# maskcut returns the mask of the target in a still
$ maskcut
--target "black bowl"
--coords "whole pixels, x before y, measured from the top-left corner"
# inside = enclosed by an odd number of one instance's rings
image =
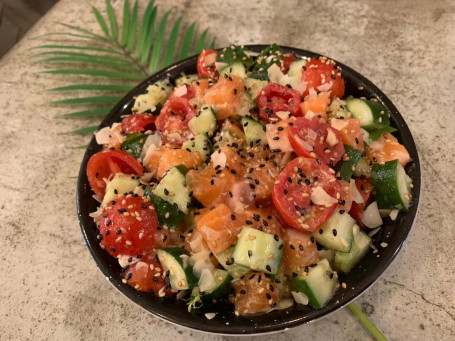
[[[392,125],[399,129],[395,134],[409,152],[412,159],[406,170],[413,181],[412,203],[407,213],[401,213],[395,221],[387,220],[382,230],[374,236],[374,244],[379,250],[375,255],[371,251],[347,275],[341,276],[340,281],[347,283],[347,288],[338,290],[334,297],[324,308],[317,310],[306,306],[296,305],[287,309],[256,316],[236,317],[233,313],[233,306],[226,303],[215,306],[205,306],[188,314],[185,302],[171,299],[160,299],[138,291],[127,285],[122,283],[121,270],[117,260],[100,248],[97,238],[98,231],[89,213],[96,210],[98,203],[92,198],[92,194],[85,171],[89,158],[101,149],[93,137],[88,147],[81,165],[77,188],[77,209],[82,233],[88,248],[100,270],[115,287],[134,302],[154,315],[176,324],[202,331],[225,334],[244,334],[263,333],[282,330],[315,320],[332,312],[346,305],[361,294],[376,281],[387,268],[399,252],[410,231],[417,213],[420,191],[421,179],[418,153],[410,131],[401,115],[386,95],[367,79],[352,69],[340,63],[336,63],[342,67],[342,73],[346,83],[346,93],[356,97],[377,98],[390,112]],[[145,92],[147,86],[161,79],[168,77],[172,80],[181,76],[181,73],[196,73],[197,56],[193,56],[175,64],[143,81],[125,96],[102,122],[100,128],[107,126],[119,121],[121,115],[129,114],[134,103],[133,97]],[[298,56],[319,57],[319,54],[294,48],[282,47],[284,51]],[[247,48],[258,53],[267,45],[252,45]],[[215,318],[209,321],[203,314],[218,311]],[[380,246],[382,242],[389,244],[384,248]]]

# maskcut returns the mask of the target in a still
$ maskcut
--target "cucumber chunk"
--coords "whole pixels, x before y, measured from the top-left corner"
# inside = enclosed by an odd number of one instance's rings
[[[351,249],[348,253],[337,251],[335,252],[334,263],[334,268],[345,273],[349,272],[364,256],[368,251],[370,247],[372,239],[367,234],[363,232],[359,229],[358,225],[353,225],[353,240]]]
[[[175,81],[175,83],[176,87],[186,84],[190,84],[194,82],[199,80],[199,78],[198,74],[189,74],[191,75],[187,75],[177,78]]]
[[[253,62],[252,58],[247,55],[244,48],[240,46],[236,46],[232,45],[232,46],[225,48],[222,50],[220,52],[217,56],[217,62],[223,62],[221,63],[231,64],[235,62],[240,62],[246,66],[246,68],[250,68],[250,67],[253,63]]]
[[[136,97],[134,106],[132,111],[137,112],[152,112],[158,110],[162,106],[169,96],[173,88],[172,86],[164,81],[159,81],[147,87],[147,93],[140,95]]]
[[[334,274],[327,259],[322,259],[315,265],[317,266],[309,267],[308,273],[304,274],[300,274],[292,279],[292,281],[297,290],[304,293],[308,298],[311,305],[315,308],[320,309],[332,298],[335,292],[338,281],[336,276]]]
[[[247,143],[251,145],[251,143],[256,144],[266,144],[267,142],[266,131],[266,127],[260,122],[253,119],[249,117],[242,117],[241,121]]]
[[[151,187],[147,186],[144,195],[150,198],[154,206],[157,213],[158,221],[161,226],[166,226],[169,228],[176,228],[182,220],[185,214],[181,211],[160,197],[154,194]]]
[[[202,273],[198,283],[199,287],[199,294],[203,297],[200,297],[204,300],[210,300],[219,299],[227,295],[229,291],[231,284],[232,277],[228,271],[219,269],[214,269],[211,273],[209,269],[205,269]]]
[[[210,141],[210,140],[205,133],[201,133],[183,143],[182,148],[183,149],[190,151],[195,151],[199,152],[204,159],[208,159],[212,153],[213,149],[212,145]]]
[[[226,75],[234,75],[244,79],[246,78],[246,70],[244,65],[240,62],[235,62],[233,63],[228,65],[222,69],[220,71],[220,76],[222,77]]]
[[[346,161],[343,156],[343,162],[337,164],[336,169],[339,173],[342,180],[350,182],[349,181],[357,164],[362,156],[363,152],[348,145],[344,145],[346,158]]]
[[[227,130],[223,130],[220,134],[216,136],[214,140],[215,142],[215,148],[221,148],[225,146],[229,146],[236,142],[236,138],[228,131]]]
[[[246,78],[245,81],[245,85],[247,89],[247,92],[251,95],[252,99],[256,99],[260,92],[268,83],[268,81],[251,78]]]
[[[266,273],[275,275],[278,271],[283,251],[284,241],[276,235],[269,234],[255,229],[246,227],[241,230],[232,255],[235,263],[249,268],[256,271],[261,271]]]
[[[234,278],[238,278],[244,275],[250,271],[250,268],[234,263],[234,259],[233,259],[232,255],[234,248],[234,246],[232,246],[217,254],[215,254],[215,256],[224,269],[228,271]]]
[[[351,113],[353,118],[359,119],[361,127],[367,130],[374,130],[386,126],[390,125],[390,122],[387,109],[380,103],[369,100],[360,99],[351,97],[346,100],[347,104],[347,108]]]
[[[101,206],[103,206],[114,199],[119,195],[120,195],[134,191],[135,189],[140,183],[138,178],[134,176],[126,174],[121,173],[117,173],[111,181],[107,184],[104,198]]]
[[[335,211],[333,215],[317,230],[312,233],[318,243],[330,249],[345,252],[349,252],[352,242],[353,237],[352,232],[352,228],[356,221],[346,212],[341,214],[342,211]]]
[[[193,271],[191,266],[185,264],[181,256],[184,255],[189,256],[188,252],[183,249],[179,248],[170,248],[157,249],[157,254],[166,277],[168,277],[170,282],[171,288],[174,291],[190,289],[197,285],[198,279],[194,276]]]
[[[402,211],[407,211],[410,203],[411,185],[412,181],[398,161],[399,160],[393,160],[384,163],[383,165],[377,164],[373,164],[371,175],[371,182],[374,188],[373,193],[380,209],[398,209]]]
[[[372,166],[369,165],[369,162],[366,157],[361,157],[358,162],[353,172],[353,176],[358,177],[364,176],[370,179],[371,175]]]
[[[291,63],[289,70],[287,74],[291,77],[297,77],[297,76],[301,78],[303,70],[303,67],[306,65],[307,61],[306,59],[298,59],[300,60],[295,60],[295,61]]]
[[[217,129],[217,122],[215,112],[211,106],[203,106],[199,112],[188,122],[188,125],[193,134],[195,135],[203,133],[207,134],[210,138]]]
[[[135,158],[139,158],[141,155],[144,144],[148,136],[148,135],[143,134],[139,133],[132,133],[127,135],[125,139],[122,143],[120,148]]]
[[[183,165],[174,167],[168,171],[161,181],[155,189],[154,194],[160,197],[165,201],[173,205],[177,209],[181,211],[186,214],[189,212],[190,203],[191,203],[190,191],[186,185],[186,180],[185,175],[187,171]]]

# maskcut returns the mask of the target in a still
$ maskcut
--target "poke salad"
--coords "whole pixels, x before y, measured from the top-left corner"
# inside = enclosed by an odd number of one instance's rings
[[[373,252],[372,236],[380,230],[385,219],[395,220],[400,212],[406,212],[412,201],[412,182],[404,168],[411,160],[408,151],[393,134],[397,130],[390,125],[390,113],[376,98],[355,98],[346,93],[342,70],[334,61],[322,56],[318,58],[298,57],[273,44],[257,54],[240,46],[232,46],[219,50],[204,50],[198,57],[197,74],[182,75],[176,79],[163,79],[148,86],[146,92],[136,97],[131,114],[121,117],[121,121],[97,131],[94,137],[103,150],[92,155],[87,165],[86,174],[99,206],[91,215],[98,229],[99,246],[119,261],[124,284],[158,297],[172,297],[187,301],[188,311],[220,301],[232,303],[232,309],[236,316],[264,313],[298,304],[320,309],[330,301],[337,290],[347,289],[338,274],[349,272],[369,252]],[[213,319],[216,312],[205,316]]]

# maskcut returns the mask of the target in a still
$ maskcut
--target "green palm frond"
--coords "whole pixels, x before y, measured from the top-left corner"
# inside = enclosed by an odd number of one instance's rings
[[[56,106],[63,105],[73,109],[69,112],[55,118],[84,118],[103,117],[109,113],[113,104],[118,102],[125,93],[133,88],[136,83],[163,68],[190,55],[200,53],[204,48],[208,48],[207,29],[198,36],[195,22],[183,29],[184,17],[172,18],[172,10],[162,14],[153,0],[147,4],[141,17],[138,1],[124,0],[121,16],[117,14],[110,0],[106,0],[105,16],[97,7],[92,7],[93,15],[99,26],[99,32],[93,32],[87,29],[65,23],[58,23],[64,30],[36,37],[47,40],[44,44],[32,47],[31,63],[39,63],[48,67],[39,73],[64,76],[66,84],[46,90],[54,93],[71,94],[70,98],[57,99],[46,104]],[[91,133],[96,130],[97,126],[90,126],[61,134],[82,134]],[[58,38],[63,37],[72,38],[67,44],[51,43],[52,37]],[[214,48],[215,38],[210,43],[210,48]],[[81,80],[80,75],[84,76],[82,84]],[[73,75],[75,82],[71,83]]]

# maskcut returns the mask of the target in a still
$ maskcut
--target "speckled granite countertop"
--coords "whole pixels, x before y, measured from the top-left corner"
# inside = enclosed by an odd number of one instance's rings
[[[275,1],[212,1],[158,2],[163,11],[174,6],[176,12],[186,15],[187,22],[197,17],[202,29],[210,27],[210,32],[217,36],[217,45],[277,42],[283,45],[295,46],[328,55],[350,66],[370,79],[390,97],[408,122],[420,152],[423,180],[420,210],[414,227],[401,253],[377,283],[356,301],[386,336],[392,340],[455,340],[455,274],[453,264],[455,238],[454,181],[449,179],[455,172],[453,153],[455,149],[454,91],[455,85],[455,6],[450,0],[416,1],[282,1],[278,8]],[[29,64],[27,49],[37,44],[36,36],[55,31],[56,20],[87,27],[96,27],[87,2],[61,0],[0,63],[0,118],[2,122],[0,170],[0,272],[2,276],[0,295],[0,339],[36,340],[41,339],[64,340],[141,340],[228,339],[191,331],[168,324],[148,314],[125,298],[107,282],[92,260],[80,234],[75,205],[75,178],[84,151],[68,147],[87,143],[87,136],[61,136],[56,134],[83,126],[87,122],[52,119],[56,115],[64,113],[65,108],[40,106],[54,97],[41,91],[65,82],[57,77],[36,73],[42,66]],[[341,310],[322,320],[271,336],[270,339],[365,340],[371,337],[348,310]],[[104,0],[91,0],[99,8],[104,8]],[[122,1],[113,1],[117,12],[122,8]]]

